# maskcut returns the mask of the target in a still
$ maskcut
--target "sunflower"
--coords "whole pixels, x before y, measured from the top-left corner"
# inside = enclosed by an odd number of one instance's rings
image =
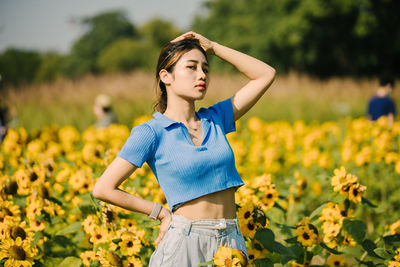
[[[101,248],[100,248],[97,254],[102,267],[122,267],[122,261],[120,257],[116,254],[112,252],[107,251]]]
[[[333,255],[333,254],[328,257],[327,262],[328,266],[331,267],[341,266],[343,267],[348,266],[345,260],[342,256],[338,255]]]
[[[142,267],[143,265],[140,259],[137,258],[133,256],[132,257],[128,257],[127,260],[123,261],[123,267]]]
[[[80,258],[82,259],[82,263],[86,266],[90,266],[90,261],[94,261],[94,262],[98,261],[98,257],[97,257],[95,252],[93,251],[86,251],[80,254]]]
[[[91,233],[90,242],[94,243],[95,245],[108,242],[109,240],[109,234],[107,230],[101,227],[96,225]]]
[[[399,220],[394,223],[390,225],[390,230],[391,234],[400,234],[400,220]]]
[[[350,235],[346,232],[345,231],[344,237],[343,244],[349,246],[349,247],[353,247],[357,244],[356,243],[352,236]]]
[[[239,207],[238,215],[238,219],[243,221],[243,222],[247,221],[252,220],[253,213],[254,209],[254,207],[253,203],[249,202],[246,202],[240,209]]]
[[[335,175],[333,176],[331,180],[331,184],[334,188],[335,193],[336,192],[339,192],[343,187],[350,183],[354,183],[357,182],[357,178],[355,176],[346,174],[346,170],[345,167],[341,166],[339,169],[335,169],[334,172]]]
[[[247,237],[253,238],[256,232],[259,227],[253,220],[248,220],[250,221],[239,221],[239,224],[240,230],[246,238]]]
[[[3,258],[8,258],[4,266],[7,267],[20,266],[25,267],[29,267],[33,265],[33,259],[31,254],[30,246],[30,242],[25,242],[18,236],[16,240],[8,239],[2,240],[2,244],[0,246],[0,260],[5,259]]]
[[[14,203],[10,201],[4,201],[0,199],[0,223],[8,223],[12,224],[15,223],[19,223],[21,219],[20,214],[21,213],[20,208],[16,205],[12,204]]]
[[[388,267],[400,267],[400,262],[396,261],[389,261],[389,263]]]
[[[141,242],[140,240],[134,233],[130,232],[123,232],[121,235],[122,242],[121,240],[118,245],[120,246],[121,252],[122,252],[127,256],[131,256],[136,254],[140,252],[142,245],[141,247]]]
[[[87,217],[82,223],[84,230],[87,233],[91,233],[94,229],[96,225],[97,217],[95,217],[92,215],[88,215]]]
[[[37,231],[41,231],[45,229],[46,228],[46,224],[45,220],[37,221],[39,220],[33,219],[29,219],[29,224],[31,229],[36,232]]]
[[[326,221],[322,224],[322,228],[325,235],[328,236],[332,237],[337,236],[340,232],[342,225],[331,221]]]
[[[116,225],[116,221],[118,217],[116,212],[115,212],[111,206],[112,205],[107,205],[102,202],[101,201],[102,207],[101,211],[102,213],[102,223],[108,228],[113,227]]]
[[[255,248],[249,248],[247,249],[249,260],[249,264],[253,264],[251,263],[256,259],[262,258],[262,257],[266,254],[261,251]]]
[[[232,249],[227,247],[226,243],[223,247],[221,243],[219,250],[214,254],[213,261],[214,259],[214,264],[218,267],[225,267],[242,266],[246,266],[243,264],[246,264],[245,257],[236,249]]]
[[[263,196],[261,198],[261,203],[263,206],[264,210],[267,210],[273,207],[279,195],[278,191],[273,187],[275,186],[267,186],[269,187],[264,187],[262,191],[263,192]]]
[[[348,191],[348,198],[349,200],[355,202],[353,203],[361,202],[363,196],[366,189],[366,186],[361,185],[358,183],[356,184],[354,184],[350,185],[350,187]]]
[[[24,241],[24,240],[31,241],[33,238],[34,234],[32,230],[26,226],[26,222],[24,221],[17,225],[9,226],[8,230],[9,232],[9,237],[15,240],[19,237]]]
[[[302,264],[296,262],[296,261],[292,261],[290,262],[292,267],[307,267],[311,266],[311,262],[310,261],[306,261]]]
[[[317,228],[313,225],[312,225],[307,217],[304,217],[297,225],[297,227],[295,231],[297,235],[297,241],[301,243],[303,247],[307,247],[311,246],[315,244],[319,244],[320,240]]]

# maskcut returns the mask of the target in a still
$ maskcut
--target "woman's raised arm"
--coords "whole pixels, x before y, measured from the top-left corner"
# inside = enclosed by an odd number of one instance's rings
[[[201,45],[207,53],[215,55],[234,66],[250,80],[246,85],[233,95],[231,99],[234,113],[233,120],[235,121],[241,117],[255,104],[271,85],[275,77],[275,69],[263,62],[255,58],[217,43],[211,41],[199,34],[194,32],[188,32],[176,38],[172,42],[181,40],[187,38],[194,38],[199,40]]]

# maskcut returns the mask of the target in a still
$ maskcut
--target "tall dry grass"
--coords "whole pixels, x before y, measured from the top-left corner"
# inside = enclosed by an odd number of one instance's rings
[[[120,122],[130,125],[134,117],[153,113],[152,107],[155,100],[156,91],[154,74],[140,71],[136,71],[131,73],[100,76],[89,75],[77,80],[69,80],[61,79],[52,83],[36,85],[30,85],[19,88],[10,88],[0,95],[4,99],[17,110],[18,118],[18,124],[30,130],[42,127],[49,124],[72,125],[82,130],[92,124],[95,120],[92,110],[93,100],[98,93],[108,93],[113,99],[113,107]],[[308,76],[291,73],[286,75],[278,75],[272,86],[254,107],[240,120],[245,120],[251,116],[258,116],[265,120],[287,120],[292,122],[301,119],[307,121],[317,120],[322,121],[339,119],[348,116],[353,117],[364,116],[366,109],[366,103],[377,87],[377,79],[332,78],[327,80],[319,80]],[[230,97],[246,83],[247,79],[242,74],[213,74],[211,78],[211,82],[205,99],[197,103],[197,108],[210,105],[218,101]],[[393,98],[398,99],[399,93],[396,89]]]

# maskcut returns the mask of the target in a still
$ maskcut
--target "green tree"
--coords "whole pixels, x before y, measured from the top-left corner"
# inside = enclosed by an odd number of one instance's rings
[[[0,66],[1,84],[7,86],[18,86],[25,83],[29,83],[33,81],[35,77],[38,68],[40,64],[40,55],[36,52],[17,49],[12,49],[7,50],[0,55]]]
[[[41,63],[37,71],[36,76],[36,81],[41,82],[52,81],[57,79],[57,78],[61,76],[61,66],[64,58],[65,57],[55,52],[47,52],[41,56]]]
[[[101,52],[104,49],[117,39],[124,38],[133,38],[138,37],[137,31],[122,11],[112,11],[104,13],[92,17],[86,18],[82,20],[83,26],[87,27],[88,31],[73,44],[72,50],[69,56],[64,63],[63,69],[66,75],[74,77],[75,76],[79,76],[87,72],[97,73],[98,69],[96,63]]]
[[[367,75],[376,74],[383,70],[392,70],[400,74],[400,70],[395,64],[400,58],[400,37],[399,20],[400,2],[393,0],[380,1],[376,0],[333,0],[329,1],[319,0],[306,0],[302,1],[292,0],[269,1],[259,0],[250,1],[240,0],[234,1],[224,0],[206,1],[204,6],[207,11],[205,15],[197,16],[194,22],[194,28],[205,35],[222,43],[250,54],[270,63],[280,71],[288,71],[292,69],[317,75],[323,77],[334,75]]]
[[[102,51],[98,59],[98,66],[101,71],[108,72],[112,72],[129,71],[135,69],[142,68],[147,69],[154,68],[156,61],[156,55],[159,50],[145,43],[130,39],[120,39],[114,42]]]
[[[170,41],[182,33],[169,21],[163,20],[158,18],[154,18],[146,23],[141,27],[140,26],[139,31],[142,35],[145,38],[156,46],[160,48]]]

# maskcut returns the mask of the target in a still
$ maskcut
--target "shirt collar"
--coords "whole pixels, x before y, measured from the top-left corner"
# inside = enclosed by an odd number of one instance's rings
[[[173,120],[159,112],[155,112],[153,115],[154,118],[165,128],[175,124],[180,124],[182,123]],[[209,121],[210,119],[208,112],[201,112],[201,108],[198,113],[197,111],[196,113],[197,115],[202,121],[205,120]]]

